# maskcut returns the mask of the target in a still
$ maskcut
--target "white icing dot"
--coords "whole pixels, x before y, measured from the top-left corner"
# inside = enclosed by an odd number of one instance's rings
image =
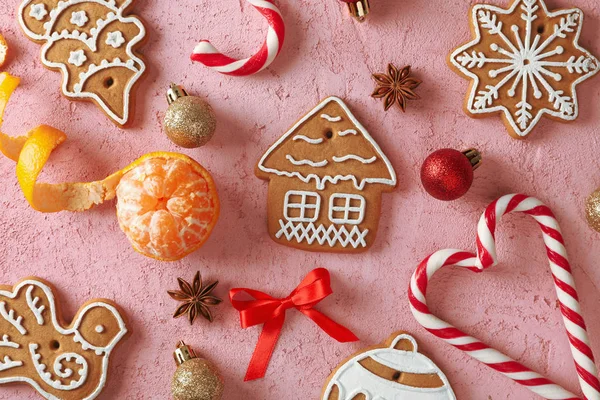
[[[538,90],[537,89],[534,93],[534,97],[537,99],[540,99],[542,96],[542,92]]]
[[[103,333],[105,329],[106,328],[102,325],[98,325],[95,327],[95,331],[98,333]]]
[[[510,89],[508,92],[508,94],[510,97],[514,97],[516,93],[514,89]]]
[[[68,62],[73,65],[79,67],[83,65],[87,59],[87,58],[83,50],[76,50],[78,51],[74,51],[70,52],[70,56]]]
[[[73,12],[70,21],[73,24],[79,27],[84,27],[89,20],[87,16],[86,12],[82,10],[82,11]]]
[[[35,4],[31,6],[30,10],[29,15],[39,21],[43,20],[44,18],[48,13],[45,4],[41,3],[37,4]]]
[[[499,47],[496,43],[492,43],[490,47],[493,51],[498,51]]]
[[[118,31],[114,31],[116,32],[109,32],[107,36],[106,43],[106,44],[111,46],[114,48],[118,48],[122,46],[125,42],[125,38],[123,36],[122,32]]]
[[[513,25],[511,28],[511,29],[513,32],[517,32],[519,31],[519,27],[517,25]]]
[[[556,51],[557,54],[563,54],[564,50],[565,49],[561,46],[557,46]]]

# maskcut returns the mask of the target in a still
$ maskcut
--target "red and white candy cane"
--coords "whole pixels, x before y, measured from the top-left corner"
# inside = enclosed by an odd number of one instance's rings
[[[221,53],[207,40],[202,41],[195,47],[191,60],[199,62],[212,69],[224,74],[235,76],[247,76],[261,71],[269,66],[275,59],[281,50],[284,41],[285,33],[285,25],[279,9],[274,4],[271,0],[248,0],[268,21],[269,27],[266,39],[259,51],[251,57],[240,60],[234,59]]]
[[[581,388],[585,399],[592,400],[600,400],[600,385],[598,374],[581,311],[577,293],[560,228],[551,210],[537,199],[518,194],[502,196],[488,207],[479,221],[477,235],[477,255],[467,251],[447,249],[436,252],[421,262],[412,277],[409,290],[409,297],[412,313],[419,323],[433,334],[478,360],[526,387],[535,393],[546,399],[578,399],[579,397],[473,337],[468,335],[432,314],[427,305],[426,294],[429,281],[434,274],[443,267],[457,267],[479,272],[497,264],[495,237],[496,224],[505,213],[521,212],[533,217],[541,227],[559,302]]]

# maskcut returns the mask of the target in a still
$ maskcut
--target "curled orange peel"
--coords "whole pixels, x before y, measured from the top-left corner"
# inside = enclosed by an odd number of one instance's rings
[[[25,197],[33,209],[42,212],[49,213],[63,211],[84,211],[115,197],[115,191],[121,177],[138,163],[138,161],[100,181],[85,183],[63,183],[57,184],[37,183],[38,177],[53,151],[66,140],[67,136],[61,131],[46,125],[40,125],[29,132],[26,136],[12,137],[0,132],[0,151],[7,157],[17,162],[16,173],[19,184]],[[19,84],[19,78],[11,76],[7,73],[0,73],[0,125],[2,125],[5,109],[12,94]]]

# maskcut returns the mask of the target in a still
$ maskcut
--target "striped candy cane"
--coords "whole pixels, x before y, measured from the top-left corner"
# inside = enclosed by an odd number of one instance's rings
[[[208,40],[201,41],[195,48],[191,58],[194,61],[200,62],[206,66],[224,74],[236,76],[247,76],[261,71],[269,66],[275,59],[281,50],[284,41],[285,33],[285,26],[279,9],[275,6],[271,0],[248,0],[268,21],[269,27],[266,39],[259,51],[251,57],[241,60],[237,60],[227,56],[218,51]]]
[[[429,280],[441,267],[459,267],[478,272],[497,264],[497,258],[495,242],[495,232],[497,221],[505,214],[513,212],[521,212],[532,216],[541,227],[559,302],[581,388],[586,400],[600,400],[600,385],[598,374],[581,311],[577,293],[560,228],[551,210],[537,199],[516,194],[502,197],[491,204],[486,210],[479,221],[477,235],[477,255],[466,251],[449,249],[438,251],[422,261],[412,277],[409,290],[409,298],[412,313],[419,323],[433,334],[478,360],[526,387],[535,393],[546,399],[579,399],[579,397],[475,338],[468,335],[432,314],[427,306],[426,293]]]

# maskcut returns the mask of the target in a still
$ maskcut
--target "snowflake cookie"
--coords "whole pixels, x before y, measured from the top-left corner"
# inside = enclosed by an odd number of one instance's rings
[[[508,10],[485,4],[474,5],[471,10],[471,25],[476,39],[457,49],[449,57],[451,67],[473,81],[465,105],[468,115],[479,117],[489,113],[503,112],[505,122],[512,136],[523,139],[530,133],[544,114],[557,120],[572,121],[578,117],[577,85],[597,73],[600,67],[598,59],[579,46],[578,42],[583,22],[583,12],[578,9],[566,9],[549,12],[543,0],[515,0]]]

